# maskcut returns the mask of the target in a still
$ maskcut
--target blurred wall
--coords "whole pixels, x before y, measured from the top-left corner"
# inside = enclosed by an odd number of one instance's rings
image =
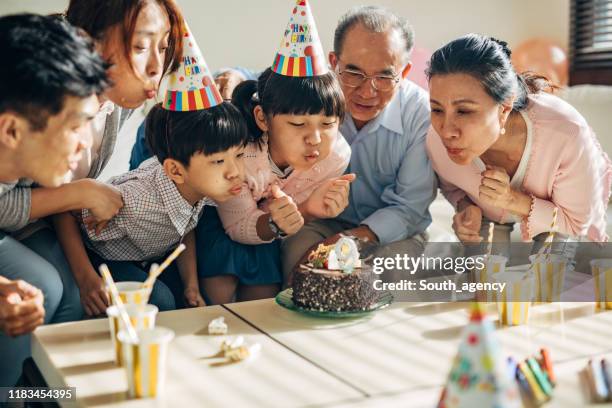
[[[416,45],[432,50],[465,33],[476,32],[493,36],[506,41],[512,46],[528,38],[539,36],[552,38],[567,48],[569,33],[569,0],[462,0],[371,0],[367,2],[360,0],[310,0],[325,51],[329,51],[332,46],[333,33],[338,17],[351,6],[367,3],[383,5],[408,18],[416,30]],[[185,14],[211,69],[229,65],[240,65],[259,68],[270,65],[289,17],[294,0],[259,0],[255,1],[235,0],[177,0]],[[42,13],[64,11],[68,0],[0,0],[0,14],[28,11]]]

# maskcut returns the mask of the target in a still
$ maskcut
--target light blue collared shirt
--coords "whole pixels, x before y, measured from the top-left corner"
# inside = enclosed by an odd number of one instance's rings
[[[347,173],[355,173],[358,177],[351,185],[349,207],[337,218],[359,225],[367,225],[378,237],[382,245],[408,238],[418,233],[424,232],[431,222],[429,207],[435,197],[437,185],[436,178],[426,151],[425,139],[430,123],[429,94],[413,83],[406,80],[381,114],[358,131],[353,120],[348,114],[340,129],[352,149],[352,153]]]

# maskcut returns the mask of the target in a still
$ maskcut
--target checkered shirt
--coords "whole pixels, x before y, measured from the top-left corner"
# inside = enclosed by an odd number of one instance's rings
[[[112,178],[107,182],[120,190],[124,204],[119,212],[98,235],[88,229],[81,223],[81,229],[87,246],[106,260],[129,261],[141,261],[152,260],[163,256],[177,245],[187,233],[195,228],[205,205],[216,205],[210,200],[205,198],[197,202],[195,206],[190,205],[181,195],[176,186],[167,176],[157,158],[154,157],[142,163],[140,167],[125,174]],[[83,219],[91,214],[85,208],[82,212]]]

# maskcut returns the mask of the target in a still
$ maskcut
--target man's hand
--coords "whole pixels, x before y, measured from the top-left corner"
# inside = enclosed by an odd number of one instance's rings
[[[84,189],[83,194],[87,195],[87,205],[85,208],[89,209],[91,216],[83,220],[88,229],[95,229],[97,235],[108,222],[111,219],[116,215],[123,206],[123,201],[122,196],[119,190],[113,186],[108,184],[102,183],[92,179],[85,179],[78,181],[84,184]]]
[[[482,241],[482,237],[480,236],[480,232],[482,220],[482,212],[480,208],[474,205],[469,205],[462,210],[456,213],[453,218],[453,229],[460,240],[465,243],[477,243]]]
[[[240,72],[231,69],[222,73],[215,78],[215,83],[221,95],[224,100],[231,100],[232,95],[233,91],[237,85],[246,80],[246,79]]]
[[[195,307],[206,306],[206,304],[200,293],[199,288],[195,287],[187,287],[184,291],[184,297],[187,307]]]
[[[358,227],[346,230],[331,236],[321,242],[325,245],[330,245],[334,244],[342,237],[354,237],[360,241],[369,244],[378,244],[379,240],[376,234],[366,225],[360,225]],[[308,253],[309,253],[318,246],[318,243],[315,247],[311,248]]]
[[[13,281],[3,278],[0,281],[0,330],[10,336],[16,336],[32,332],[35,328],[44,322],[45,311],[43,304],[44,301],[42,292],[33,286],[22,280]]]
[[[299,207],[306,218],[313,218],[317,219],[328,218],[333,218],[339,215],[348,205],[349,201],[350,183],[356,179],[356,174],[346,174],[339,177],[328,180],[324,182],[312,192],[308,199]]]
[[[269,206],[270,216],[279,228],[288,235],[292,235],[301,229],[304,224],[304,219],[293,199],[284,193],[277,185],[272,185],[272,195],[273,201]]]
[[[83,274],[83,277],[76,280],[80,291],[81,302],[84,308],[85,312],[88,316],[96,316],[103,315],[109,305],[109,301],[105,285],[103,279],[93,270]]]

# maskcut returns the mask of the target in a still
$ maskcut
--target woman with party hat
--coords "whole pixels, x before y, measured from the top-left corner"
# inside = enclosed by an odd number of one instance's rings
[[[123,0],[104,1],[92,0],[71,0],[63,16],[70,24],[83,30],[94,39],[96,48],[108,65],[107,73],[112,84],[100,97],[101,106],[91,123],[92,141],[78,162],[72,163],[73,167],[66,178],[73,181],[64,186],[75,186],[80,203],[73,206],[66,205],[70,195],[64,194],[56,198],[47,197],[38,199],[38,205],[59,207],[47,213],[64,212],[53,216],[57,237],[48,227],[36,233],[50,235],[50,238],[38,244],[37,252],[52,263],[70,279],[63,279],[63,298],[76,298],[78,307],[72,307],[72,320],[82,317],[84,311],[88,316],[103,314],[108,304],[105,285],[90,262],[79,234],[77,221],[69,210],[88,208],[93,216],[90,221],[102,228],[105,222],[115,216],[123,204],[121,196],[117,190],[97,180],[103,173],[113,154],[119,131],[132,111],[156,95],[159,82],[164,74],[178,65],[182,43],[180,32],[181,13],[174,0],[157,0],[153,1]],[[23,231],[32,231],[36,226],[28,225]],[[54,252],[59,252],[62,256],[50,258]],[[33,188],[32,195],[44,192]]]
[[[163,102],[152,107],[145,121],[147,142],[155,156],[141,164],[139,168],[111,179],[109,183],[119,190],[125,205],[103,230],[97,231],[81,222],[81,230],[87,246],[91,262],[97,267],[103,263],[108,265],[115,281],[146,281],[150,263],[159,262],[181,242],[188,248],[177,260],[176,267],[172,266],[154,283],[149,301],[161,310],[173,309],[177,306],[204,306],[196,269],[195,229],[206,204],[220,203],[239,194],[243,188],[243,156],[248,134],[245,121],[239,110],[228,102],[223,102],[195,40],[185,23],[183,29],[184,47],[178,70],[171,74]],[[87,219],[90,213],[83,209],[82,218]]]
[[[248,121],[251,139],[245,158],[246,187],[239,196],[219,205],[218,216],[213,212],[205,213],[197,231],[199,265],[198,272],[203,279],[206,293],[212,303],[224,303],[233,300],[248,300],[274,296],[282,281],[278,240],[295,233],[310,219],[335,217],[343,211],[348,202],[349,186],[355,175],[343,175],[349,161],[351,149],[337,129],[344,115],[345,103],[341,89],[334,74],[328,70],[308,1],[298,1],[294,7],[280,47],[271,67],[261,74],[258,81],[245,81],[234,92],[232,102],[238,106]]]

